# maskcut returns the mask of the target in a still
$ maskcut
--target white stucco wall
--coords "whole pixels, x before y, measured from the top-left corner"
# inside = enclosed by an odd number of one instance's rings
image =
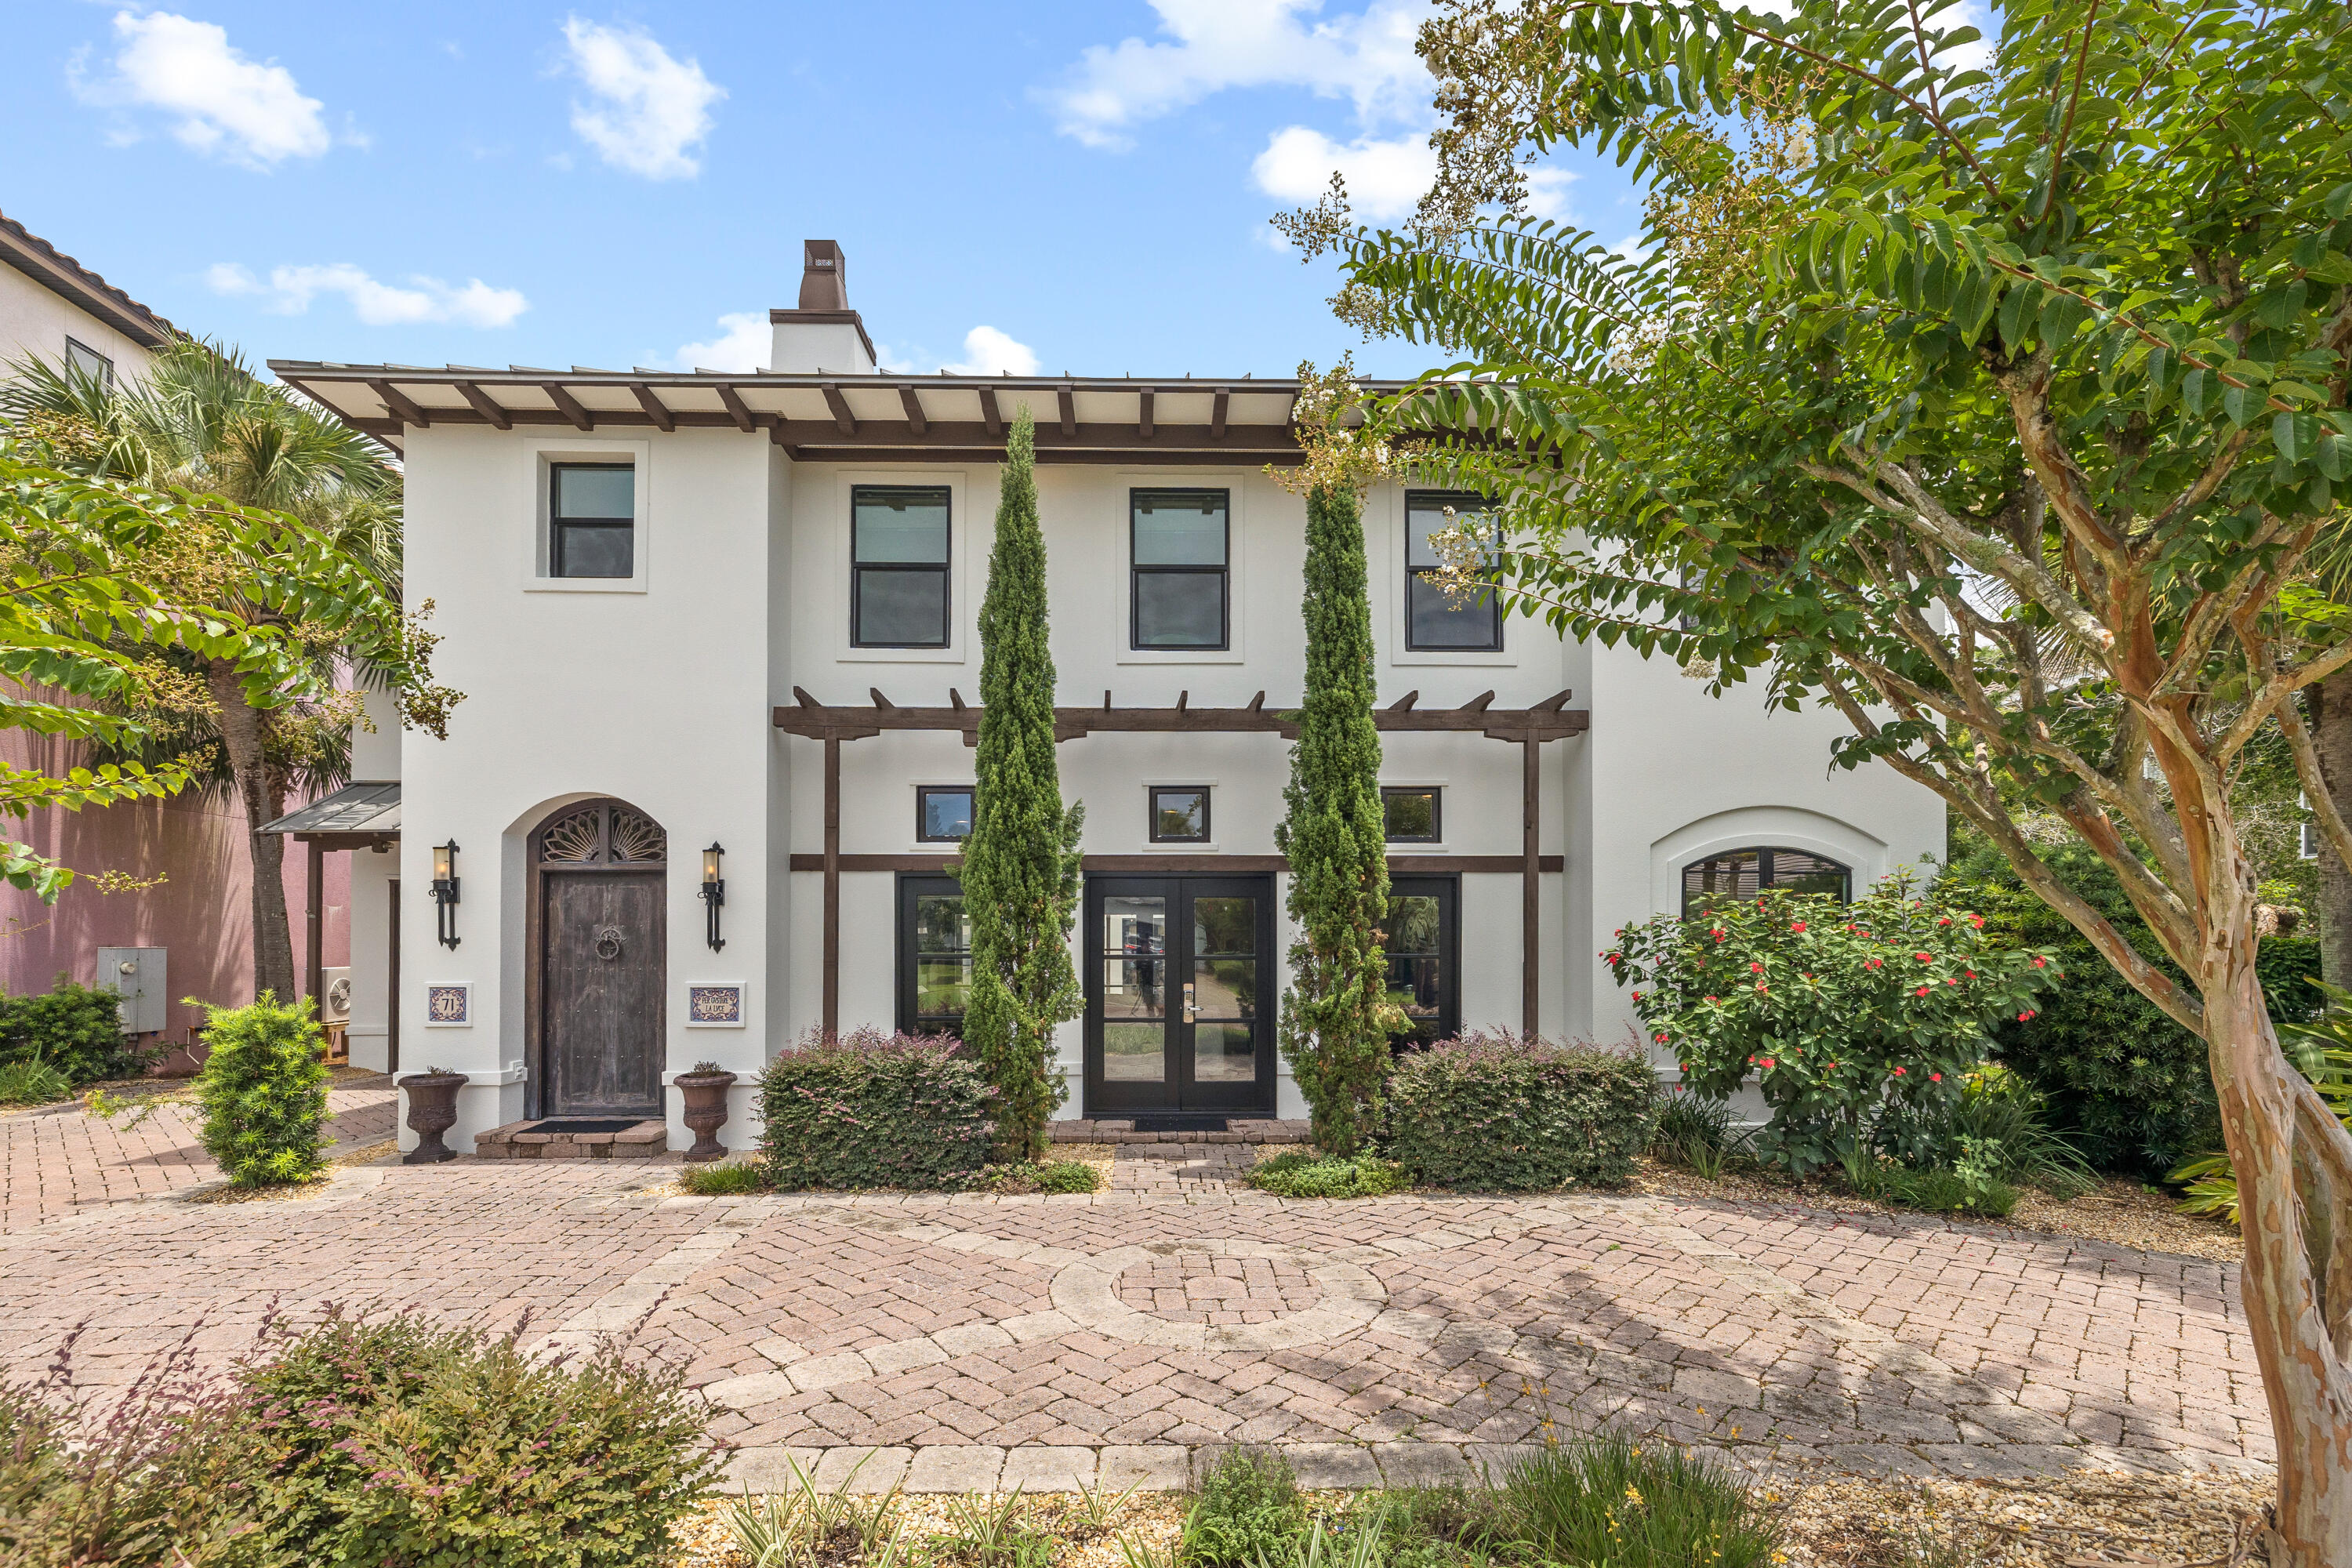
[[[12,267],[0,266],[0,364],[37,356],[53,364],[62,363],[68,336],[112,360],[119,376],[137,379],[150,361],[149,351]]]

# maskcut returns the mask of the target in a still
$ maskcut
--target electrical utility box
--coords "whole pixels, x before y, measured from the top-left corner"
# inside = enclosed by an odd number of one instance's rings
[[[121,1026],[125,1034],[161,1033],[166,1026],[169,993],[166,969],[167,949],[161,947],[102,947],[99,951],[95,988],[117,992],[121,998]]]

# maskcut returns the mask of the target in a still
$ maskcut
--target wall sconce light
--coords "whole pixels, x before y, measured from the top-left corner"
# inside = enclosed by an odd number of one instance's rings
[[[437,906],[438,941],[451,950],[459,945],[455,925],[455,909],[459,900],[459,882],[455,871],[455,861],[458,847],[453,838],[446,844],[433,847],[433,872],[430,892]]]
[[[707,906],[707,943],[715,952],[723,949],[725,943],[720,934],[720,910],[725,901],[725,885],[721,871],[721,862],[724,852],[721,845],[715,841],[702,853],[702,871],[700,895]]]

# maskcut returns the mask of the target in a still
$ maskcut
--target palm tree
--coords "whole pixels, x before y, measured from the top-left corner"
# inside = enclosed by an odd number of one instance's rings
[[[398,598],[402,479],[383,447],[282,386],[257,379],[236,352],[186,341],[158,352],[142,383],[111,385],[78,368],[29,360],[11,367],[13,381],[0,391],[0,419],[48,443],[79,467],[159,486],[174,486],[289,516],[323,535]],[[296,972],[282,880],[283,841],[256,830],[284,813],[289,788],[333,781],[348,758],[325,739],[350,712],[298,702],[258,708],[248,700],[241,672],[225,660],[187,660],[181,672],[200,680],[210,704],[185,701],[159,719],[157,742],[214,751],[223,783],[237,795],[249,825],[255,991],[296,995]],[[236,581],[269,563],[238,560],[213,563],[222,574],[211,600],[259,624],[289,625],[275,609],[238,592]],[[329,643],[310,650],[320,660],[336,659],[340,651]]]

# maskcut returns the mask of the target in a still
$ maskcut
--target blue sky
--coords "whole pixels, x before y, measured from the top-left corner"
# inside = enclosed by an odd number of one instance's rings
[[[253,358],[746,369],[764,361],[767,309],[795,302],[803,237],[843,244],[852,301],[895,368],[1278,375],[1353,348],[1368,374],[1405,374],[1424,367],[1423,350],[1361,342],[1325,308],[1335,275],[1281,250],[1265,220],[1346,168],[1361,208],[1400,216],[1423,179],[1429,92],[1411,45],[1425,0],[1097,0],[1078,4],[781,3],[606,6],[419,0],[395,7],[188,1],[169,7],[24,0],[10,9],[10,93],[0,96],[0,141],[12,149],[0,208],[185,328],[242,346]],[[1539,184],[1547,211],[1619,239],[1639,226],[1617,171],[1580,163]]]

